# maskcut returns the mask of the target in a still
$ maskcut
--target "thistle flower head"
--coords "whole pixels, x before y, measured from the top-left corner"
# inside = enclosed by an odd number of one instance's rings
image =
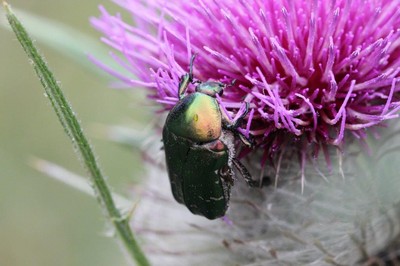
[[[236,0],[213,1],[113,0],[132,15],[133,21],[125,20],[119,15],[112,16],[101,6],[101,17],[92,19],[93,26],[104,34],[103,41],[121,53],[122,57],[112,54],[116,61],[131,72],[133,76],[123,76],[97,62],[106,70],[120,79],[127,87],[148,87],[150,97],[162,105],[163,110],[170,110],[178,100],[178,85],[180,77],[187,72],[191,54],[198,54],[194,67],[194,78],[203,81],[211,79],[227,83],[236,80],[234,86],[228,87],[219,101],[222,108],[233,120],[245,101],[249,102],[251,111],[242,125],[242,133],[255,136],[257,146],[264,151],[264,161],[291,139],[302,148],[312,143],[314,152],[330,144],[337,145],[343,144],[345,132],[349,132],[357,138],[362,139],[366,137],[366,129],[389,119],[397,117],[396,113],[400,107],[398,93],[400,89],[400,11],[397,0],[369,0],[305,1],[301,0],[255,1]]]
[[[334,0],[330,1],[282,0],[271,1],[221,0],[168,1],[164,0],[113,0],[130,14],[134,21],[123,19],[123,15],[111,15],[101,6],[101,17],[92,19],[93,26],[104,34],[103,41],[119,53],[110,55],[132,75],[123,75],[97,61],[98,65],[121,80],[125,87],[147,87],[150,98],[159,103],[164,111],[170,110],[178,101],[178,86],[180,77],[188,71],[191,55],[197,54],[194,66],[194,78],[201,81],[213,80],[229,84],[236,79],[234,86],[228,86],[218,100],[222,110],[234,121],[243,112],[244,102],[249,102],[250,110],[239,130],[244,134],[254,136],[256,147],[262,154],[262,166],[268,159],[276,159],[277,169],[282,165],[281,175],[289,176],[304,170],[305,153],[311,150],[316,157],[321,149],[329,162],[328,145],[341,146],[347,135],[363,140],[366,136],[366,129],[396,117],[400,106],[400,12],[398,0]],[[398,181],[385,179],[366,163],[356,167],[357,160],[341,161],[340,155],[337,163],[343,165],[344,172],[339,169],[327,183],[322,179],[317,167],[309,167],[308,183],[303,194],[299,193],[299,179],[289,180],[280,188],[248,193],[248,188],[238,182],[234,189],[228,213],[229,221],[207,221],[198,219],[181,206],[172,201],[166,178],[161,180],[158,172],[149,178],[148,190],[137,213],[134,226],[150,239],[148,249],[161,257],[163,265],[205,265],[211,259],[215,265],[247,264],[251,265],[352,265],[365,262],[386,248],[386,244],[399,235]],[[293,160],[281,160],[283,152],[294,147],[300,151],[302,163],[301,170]],[[380,187],[387,188],[387,184],[394,185],[396,193],[379,192]],[[189,263],[177,263],[173,256],[188,257]],[[379,206],[386,193],[389,197],[384,207]],[[195,91],[192,84],[187,93]],[[346,174],[346,183],[340,178]],[[382,216],[382,208],[388,213]],[[388,208],[396,203],[393,209]]]

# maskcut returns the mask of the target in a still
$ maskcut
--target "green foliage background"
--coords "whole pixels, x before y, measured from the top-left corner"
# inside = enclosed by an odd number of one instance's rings
[[[86,175],[77,159],[71,145],[44,95],[43,89],[16,38],[10,31],[0,28],[0,238],[0,265],[12,266],[55,265],[127,265],[116,241],[105,236],[109,233],[96,201],[89,197],[49,178],[33,169],[28,162],[33,157],[42,158],[58,164],[81,175]],[[82,57],[82,65],[68,56],[69,51],[61,53],[38,41],[36,43],[56,76],[59,80],[65,93],[79,117],[99,157],[100,162],[109,178],[109,182],[117,193],[128,194],[130,187],[146,173],[140,166],[140,152],[110,142],[104,139],[98,125],[132,125],[143,124],[150,116],[150,107],[143,106],[143,92],[119,91],[108,89],[108,83],[113,79],[95,74],[82,66],[88,58]],[[81,1],[23,0],[9,0],[17,16],[18,9],[63,23],[96,39],[100,35],[92,29],[88,21],[89,17],[98,15],[97,4],[103,4],[113,10],[114,6],[108,2],[96,0]],[[81,47],[84,52],[90,53],[91,46]],[[20,18],[29,31],[29,26],[20,15]],[[76,41],[76,36],[70,36],[71,43]]]

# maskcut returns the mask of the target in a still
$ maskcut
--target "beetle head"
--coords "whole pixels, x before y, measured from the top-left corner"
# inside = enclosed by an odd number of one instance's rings
[[[206,81],[208,82],[203,82],[199,83],[196,87],[196,91],[210,96],[214,98],[217,94],[221,96],[223,92],[223,91],[227,86],[226,84],[218,82],[212,81]]]

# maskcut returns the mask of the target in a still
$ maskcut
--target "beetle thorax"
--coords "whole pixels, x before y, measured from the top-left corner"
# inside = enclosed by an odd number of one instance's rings
[[[166,125],[168,126],[169,130],[178,136],[183,137],[197,143],[203,143],[212,141],[217,139],[221,136],[222,124],[221,112],[218,103],[215,98],[209,96],[203,93],[195,92],[184,97],[171,111],[167,119]]]
[[[195,139],[199,142],[205,142],[217,139],[221,135],[222,123],[221,115],[220,111],[219,106],[215,99],[207,95],[200,93],[195,93],[193,101],[188,108],[185,114],[185,118],[186,122],[190,127],[193,131],[192,132]]]

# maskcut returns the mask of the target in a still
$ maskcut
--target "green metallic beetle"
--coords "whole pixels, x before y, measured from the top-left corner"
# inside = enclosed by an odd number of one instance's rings
[[[234,157],[234,137],[238,136],[247,145],[251,145],[250,141],[236,130],[248,111],[248,103],[243,115],[233,123],[221,112],[220,107],[216,99],[217,94],[221,95],[227,84],[211,81],[202,82],[193,80],[193,63],[195,56],[191,57],[189,73],[182,75],[178,89],[179,101],[170,112],[166,120],[163,130],[163,140],[166,157],[166,162],[173,196],[178,202],[184,204],[192,213],[204,216],[209,219],[214,219],[224,216],[228,207],[231,187],[233,183],[233,165],[237,168],[250,186],[255,186],[259,182],[252,180],[248,170]],[[196,92],[184,95],[190,83],[197,83]]]

